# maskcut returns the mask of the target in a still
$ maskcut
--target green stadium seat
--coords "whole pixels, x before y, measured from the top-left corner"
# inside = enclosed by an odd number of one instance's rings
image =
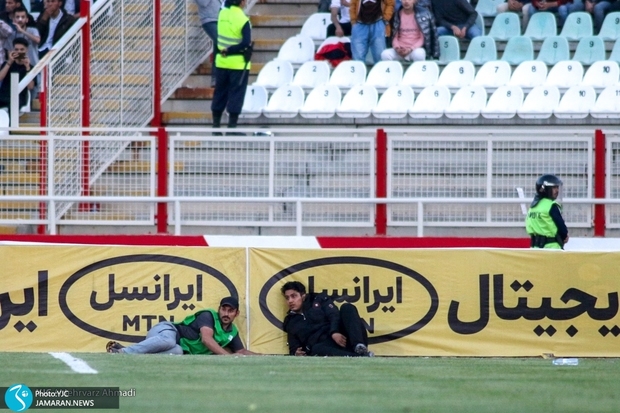
[[[476,65],[482,65],[489,61],[497,60],[497,52],[495,40],[489,36],[479,36],[472,39],[468,47],[464,60],[470,61]]]
[[[494,19],[488,35],[496,40],[508,40],[513,37],[521,35],[521,29],[520,18],[516,13],[510,12],[505,12],[497,15]]]
[[[453,36],[439,36],[439,43],[440,51],[439,64],[446,64],[452,61],[460,60],[460,46],[459,42],[457,38]]]
[[[597,36],[587,36],[580,39],[572,59],[580,62],[585,65],[590,65],[597,61],[605,60],[606,56],[605,45],[603,39]]]
[[[543,40],[549,36],[557,36],[557,24],[555,15],[549,12],[539,12],[532,15],[526,28],[524,35],[536,40]]]
[[[544,40],[539,52],[537,59],[543,61],[548,65],[555,65],[557,62],[570,59],[569,45],[566,37],[560,36],[550,36]]]
[[[620,12],[614,12],[607,14],[605,18],[598,36],[605,40],[616,40],[620,38]]]
[[[516,36],[509,39],[505,47],[501,60],[506,61],[512,65],[518,65],[525,61],[534,60],[534,47],[531,38],[524,36]]]
[[[566,37],[569,40],[579,40],[584,37],[593,35],[593,24],[591,15],[586,12],[571,12],[568,16],[560,34],[560,36]]]

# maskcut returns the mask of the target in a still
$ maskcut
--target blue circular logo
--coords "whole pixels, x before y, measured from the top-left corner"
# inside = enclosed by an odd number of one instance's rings
[[[30,388],[23,384],[12,384],[7,390],[4,397],[7,407],[13,411],[18,412],[26,411],[31,405],[33,401],[33,396],[32,392]]]

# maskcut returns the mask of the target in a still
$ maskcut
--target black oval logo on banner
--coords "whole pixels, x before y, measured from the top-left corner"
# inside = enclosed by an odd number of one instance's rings
[[[136,342],[142,340],[145,336],[139,336],[117,333],[105,330],[87,323],[74,314],[67,301],[67,295],[71,287],[83,277],[95,271],[114,265],[132,263],[151,263],[155,262],[178,265],[195,269],[210,275],[219,281],[227,288],[230,296],[238,297],[238,293],[233,283],[222,273],[216,269],[201,262],[181,257],[156,254],[137,254],[111,258],[99,261],[89,265],[79,270],[73,274],[65,281],[60,290],[59,295],[59,304],[62,311],[68,320],[81,329],[87,332],[101,337],[119,341]]]
[[[300,271],[323,266],[349,264],[378,267],[396,272],[412,279],[419,283],[428,293],[430,298],[430,306],[427,312],[417,321],[405,328],[395,332],[369,338],[369,344],[376,344],[395,340],[411,334],[421,329],[431,321],[437,312],[439,301],[437,292],[433,285],[423,276],[417,272],[407,267],[393,262],[375,258],[360,257],[352,256],[343,256],[339,257],[332,257],[320,258],[299,263],[284,269],[271,277],[262,287],[259,296],[260,309],[263,315],[278,329],[282,330],[282,322],[271,311],[267,305],[267,295],[277,282]]]

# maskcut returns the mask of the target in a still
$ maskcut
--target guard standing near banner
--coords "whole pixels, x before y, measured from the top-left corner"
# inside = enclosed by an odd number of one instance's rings
[[[235,128],[242,109],[248,82],[252,49],[251,32],[251,25],[249,19],[244,13],[243,8],[246,4],[246,0],[226,0],[225,7],[220,11],[217,29],[218,34],[217,55],[215,61],[216,71],[216,84],[211,107],[213,118],[213,128],[219,128],[224,110],[227,109],[229,118],[228,123],[228,128]]]
[[[560,195],[560,191],[563,183],[556,175],[543,175],[536,180],[536,194],[530,206],[526,220],[526,231],[531,236],[531,248],[559,249],[563,249],[564,244],[568,242],[568,231],[561,213],[561,206],[556,200]]]

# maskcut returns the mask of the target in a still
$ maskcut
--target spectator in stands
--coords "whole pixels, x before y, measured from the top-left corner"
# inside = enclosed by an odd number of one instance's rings
[[[382,60],[404,60],[409,62],[414,61],[424,61],[427,57],[439,58],[439,48],[437,32],[434,16],[429,8],[422,5],[424,1],[416,0],[402,0],[402,7],[395,12],[392,21],[392,47],[383,51],[381,55]]]
[[[507,12],[522,13],[522,26],[525,30],[529,21],[529,9],[531,6],[531,0],[508,0],[507,2],[499,4],[496,9],[498,14],[501,13]]]
[[[64,10],[75,17],[78,18],[80,17],[80,0],[64,0]]]
[[[602,26],[605,16],[611,7],[616,0],[584,0],[585,11],[593,15],[594,32],[597,33],[599,32]]]
[[[16,31],[6,40],[5,47],[8,51],[12,45],[15,38],[24,38],[28,43],[28,50],[27,54],[32,66],[36,65],[39,61],[38,48],[40,41],[39,33],[36,27],[28,27],[28,13],[24,7],[17,7],[13,13],[13,25]]]
[[[386,36],[390,36],[391,32],[389,23],[393,15],[394,9],[394,0],[350,0],[350,14],[352,27],[351,32],[351,46],[352,56],[354,60],[365,61],[369,48],[374,62],[375,63],[381,60],[381,53],[386,49]]]
[[[18,73],[20,82],[31,69],[31,64],[27,54],[28,50],[28,42],[23,38],[17,38],[13,40],[13,49],[9,54],[8,59],[2,66],[0,70],[0,107],[10,107],[11,73]],[[28,93],[24,89],[19,95],[19,106],[21,107],[27,104]],[[32,90],[35,84],[34,80],[28,84],[27,89]]]
[[[606,13],[607,14],[614,12],[620,12],[620,1],[614,1],[607,10]]]
[[[569,13],[583,10],[583,5],[579,3],[573,3],[573,0],[558,0],[554,1],[540,0],[532,0],[528,12],[530,17],[537,12],[542,11],[557,13],[559,26],[562,27],[566,20]]]
[[[44,5],[45,9],[39,16],[37,23],[37,27],[40,34],[41,41],[39,49],[39,58],[42,58],[60,39],[69,29],[75,23],[76,19],[73,15],[69,14],[63,10],[63,0],[45,0]]]
[[[340,37],[351,35],[351,28],[350,9],[349,11],[350,3],[346,0],[332,0],[330,8],[331,18],[332,23],[327,28],[327,37],[335,36]]]
[[[12,43],[6,46],[6,40],[14,34],[14,30],[9,24],[2,20],[0,20],[0,44],[4,45],[0,50],[0,64],[4,63],[7,58],[7,51],[13,50]]]
[[[475,24],[478,15],[473,6],[465,0],[432,0],[432,9],[435,16],[437,27],[438,36],[447,35],[453,35],[458,38],[462,39],[466,38],[470,39],[482,35],[482,29]]]
[[[330,11],[331,0],[319,0],[318,7],[318,12],[322,12],[321,13]]]
[[[195,0],[198,7],[198,12],[201,23],[203,29],[212,41],[213,49],[212,58],[211,81],[211,87],[215,87],[216,72],[216,68],[214,63],[215,53],[217,49],[217,23],[219,12],[222,6],[221,0]]]
[[[21,0],[6,0],[6,6],[5,11],[0,13],[0,19],[8,23],[14,29],[15,29],[13,21],[14,13],[16,9],[22,8],[26,11],[28,19],[27,26],[32,27],[36,27],[36,21],[28,12]]]
[[[226,0],[226,6],[219,12],[218,25],[218,52],[215,59],[215,64],[217,68],[217,75],[215,89],[211,107],[213,119],[213,128],[219,128],[221,124],[221,118],[225,109],[227,109],[229,118],[228,123],[228,128],[235,128],[242,109],[249,76],[250,60],[252,48],[251,31],[251,25],[249,19],[243,11],[247,0]]]
[[[42,13],[44,10],[44,0],[30,0],[30,12],[35,13]]]

